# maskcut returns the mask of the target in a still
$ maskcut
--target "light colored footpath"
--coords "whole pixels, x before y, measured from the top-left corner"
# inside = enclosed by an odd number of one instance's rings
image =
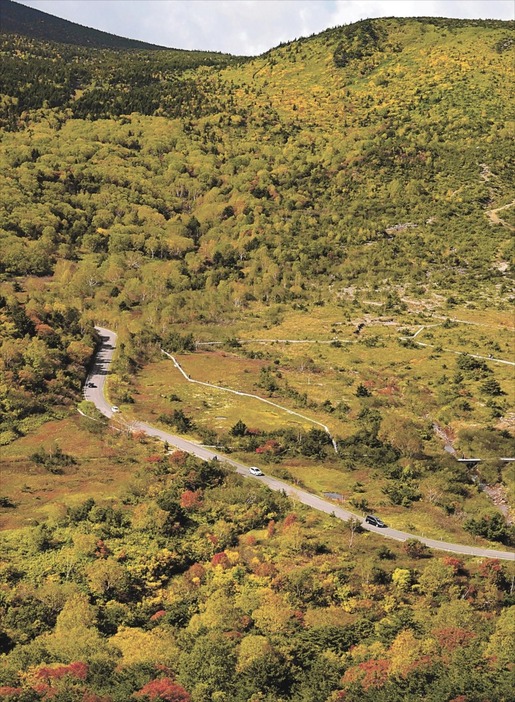
[[[274,402],[256,395],[209,383],[192,379],[183,369],[174,356],[163,350],[160,351],[173,361],[174,365],[188,382],[207,387],[218,391],[222,391],[251,398],[264,403],[268,404],[285,412],[303,419],[306,421],[322,427],[331,440],[335,453],[338,453],[337,445],[327,426],[302,414],[284,407]]]
[[[258,480],[267,485],[270,489],[283,492],[293,499],[314,509],[332,515],[338,519],[346,521],[352,518],[359,520],[363,528],[386,538],[402,541],[414,538],[433,549],[469,556],[515,561],[515,553],[440,541],[389,528],[378,528],[366,523],[362,517],[329,501],[270,476],[255,477],[249,474],[249,467],[192,441],[159,429],[144,422],[137,421],[130,424],[133,431],[142,431],[147,434],[206,461],[217,459],[234,467],[238,473],[249,479]],[[102,341],[84,389],[84,399],[92,401],[100,412],[110,418],[115,414],[104,396],[104,387],[116,345],[117,336],[115,332],[101,327],[96,327]]]

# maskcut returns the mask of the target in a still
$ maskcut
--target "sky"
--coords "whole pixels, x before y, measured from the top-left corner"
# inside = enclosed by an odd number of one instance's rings
[[[513,20],[515,16],[515,0],[15,0],[24,4],[56,16],[90,27],[121,36],[173,48],[218,51],[239,55],[258,55],[282,43],[323,31],[328,28],[351,23],[362,19],[385,16],[424,16]]]

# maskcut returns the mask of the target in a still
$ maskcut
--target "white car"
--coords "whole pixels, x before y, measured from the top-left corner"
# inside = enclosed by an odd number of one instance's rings
[[[254,466],[249,468],[249,472],[253,475],[258,476],[262,476],[265,474],[257,467]]]
[[[119,407],[116,406],[112,406],[111,409],[112,412],[115,413],[120,412]]]

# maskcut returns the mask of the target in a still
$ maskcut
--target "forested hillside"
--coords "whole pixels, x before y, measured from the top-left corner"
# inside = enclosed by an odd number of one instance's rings
[[[2,547],[9,564],[3,567],[2,629],[0,665],[0,700],[35,702],[39,700],[125,702],[129,700],[271,702],[376,701],[511,700],[513,649],[513,586],[508,568],[497,561],[469,562],[450,556],[429,557],[418,542],[385,546],[380,537],[354,532],[356,526],[342,527],[336,520],[291,507],[286,498],[223,470],[217,463],[203,463],[177,451],[169,456],[142,438],[114,435],[104,428],[92,435],[77,420],[66,423],[59,482],[88,470],[92,482],[103,481],[104,494],[74,500],[67,508],[56,498],[46,521],[26,529],[3,532]],[[106,480],[106,465],[112,476],[124,476],[116,499]],[[96,473],[90,456],[102,454],[102,465]],[[67,459],[80,443],[80,453],[73,464]]]
[[[68,27],[66,43],[56,43],[55,31],[35,32],[31,14],[22,33],[16,24],[2,25],[0,37],[0,313],[1,521],[6,558],[1,565],[0,699],[24,702],[125,702],[130,699],[184,702],[510,701],[513,654],[513,564],[432,554],[416,539],[401,545],[309,511],[230,471],[220,460],[204,464],[131,431],[137,418],[183,433],[283,479],[335,499],[360,513],[380,512],[390,525],[420,535],[485,546],[513,546],[514,471],[501,457],[514,457],[513,342],[511,263],[515,219],[513,169],[513,23],[422,18],[368,20],[283,45],[255,58],[130,46]],[[116,329],[120,344],[106,390],[123,419],[110,424],[80,397],[97,340],[94,324]],[[460,454],[482,459],[472,468],[455,460]],[[160,350],[178,355],[184,374]]]
[[[6,281],[30,275],[26,312],[46,325],[57,306],[69,307],[83,322],[124,320],[133,330],[144,329],[147,339],[164,339],[171,324],[227,324],[247,308],[275,305],[297,306],[327,298],[374,297],[379,289],[393,301],[404,293],[503,306],[509,302],[508,266],[514,210],[504,209],[505,224],[492,225],[489,212],[511,203],[514,171],[510,169],[513,126],[509,87],[513,69],[512,25],[504,23],[393,19],[355,24],[275,49],[252,61],[222,70],[210,67],[189,68],[199,57],[187,52],[109,52],[70,48],[3,34],[2,112],[3,116],[0,233],[4,254],[0,266]],[[24,332],[7,326],[8,344],[23,345]],[[25,300],[8,285],[4,292],[11,307]],[[12,358],[9,350],[8,370],[17,367]]]
[[[313,274],[340,289],[350,284],[406,281],[448,290],[457,286],[477,296],[477,282],[503,282],[503,273],[494,265],[504,260],[508,230],[489,226],[486,210],[507,203],[512,188],[509,149],[512,127],[509,90],[513,51],[508,27],[451,24],[447,30],[430,21],[376,21],[373,40],[351,27],[285,46],[235,68],[187,70],[193,60],[178,65],[175,52],[93,53],[76,56],[4,34],[2,90],[6,161],[3,166],[8,207],[2,223],[9,249],[22,253],[3,265],[7,274],[49,274],[58,258],[77,262],[90,252],[106,258],[132,250],[147,259],[183,259],[190,287],[203,287],[208,268],[226,280],[239,269],[243,286],[254,295],[253,261],[268,271],[280,270],[276,282],[263,284],[276,298],[302,296],[298,278]],[[41,262],[30,252],[49,238],[39,236],[48,222],[14,224],[17,208],[39,200],[57,230]],[[59,213],[52,198],[75,214],[73,218]],[[57,253],[60,238],[70,249],[64,256]],[[364,42],[368,52],[344,49]],[[174,234],[180,237],[179,251],[174,251]],[[72,219],[76,233],[66,231]]]

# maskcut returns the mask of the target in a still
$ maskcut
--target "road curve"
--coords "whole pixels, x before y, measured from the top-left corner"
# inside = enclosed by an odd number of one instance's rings
[[[273,490],[282,491],[292,498],[312,508],[345,521],[354,518],[360,521],[363,529],[394,540],[403,541],[414,538],[433,549],[469,556],[515,561],[515,553],[435,540],[390,528],[378,528],[366,523],[362,517],[316,495],[290,485],[276,478],[269,476],[254,477],[249,475],[248,466],[196,443],[152,426],[142,421],[131,422],[132,430],[142,432],[205,460],[220,459],[234,467],[236,471],[246,477],[261,481]],[[100,327],[95,327],[101,338],[101,344],[97,350],[94,363],[88,376],[84,390],[85,399],[93,402],[100,412],[111,419],[114,414],[104,395],[104,384],[109,371],[116,345],[117,335],[113,331]]]
[[[83,392],[84,398],[88,401],[93,402],[99,411],[110,419],[114,414],[111,404],[106,400],[104,390],[106,378],[110,371],[110,367],[116,345],[117,337],[116,333],[108,329],[96,326],[95,328],[101,338],[101,343],[96,352],[94,360],[87,377]]]

